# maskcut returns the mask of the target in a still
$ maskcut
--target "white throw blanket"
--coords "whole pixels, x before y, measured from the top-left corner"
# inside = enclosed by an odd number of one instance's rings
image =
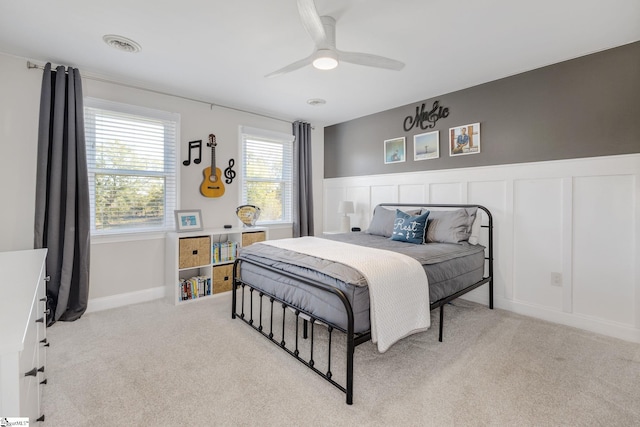
[[[266,241],[261,243],[348,265],[359,271],[366,279],[369,287],[371,331],[372,341],[377,344],[379,352],[384,352],[393,344],[402,338],[414,333],[426,330],[430,325],[430,311],[428,282],[425,271],[419,262],[412,258],[399,253],[313,237],[298,238]]]

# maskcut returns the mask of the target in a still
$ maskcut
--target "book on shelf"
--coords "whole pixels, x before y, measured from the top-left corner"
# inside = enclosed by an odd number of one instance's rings
[[[228,242],[213,243],[212,248],[212,264],[234,261],[238,254],[238,243],[234,241],[226,241]]]
[[[195,299],[199,297],[212,295],[211,278],[206,276],[195,276],[188,279],[181,279],[178,285],[180,292],[180,300],[184,301],[186,300]]]

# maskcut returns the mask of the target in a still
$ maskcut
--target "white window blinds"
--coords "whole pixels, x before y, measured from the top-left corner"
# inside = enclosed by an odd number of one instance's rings
[[[177,133],[179,128],[179,115],[140,107],[87,98],[85,102],[85,126],[90,193],[92,234],[150,231],[173,229],[177,195],[176,162]]]
[[[240,129],[242,169],[241,178],[241,204],[251,204],[257,206],[262,210],[258,223],[287,223],[292,221],[293,191],[293,146],[294,136],[285,134],[242,126]]]

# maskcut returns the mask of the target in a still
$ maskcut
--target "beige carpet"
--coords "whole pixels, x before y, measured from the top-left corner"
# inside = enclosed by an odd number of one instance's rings
[[[445,307],[445,342],[437,342],[438,312],[432,312],[432,329],[403,340],[381,355],[370,342],[356,348],[355,363],[354,405],[345,405],[345,395],[241,322],[230,318],[230,294],[176,307],[157,301],[89,314],[74,323],[57,323],[47,330],[51,346],[47,354],[47,383],[42,397],[47,426],[171,426],[368,425],[393,426],[433,425],[554,426],[640,426],[640,345],[569,328],[462,301]],[[343,364],[332,360],[332,372],[341,382]],[[313,352],[320,360],[327,346],[317,342]],[[333,347],[343,348],[344,340],[334,335]],[[316,327],[317,335],[327,334],[323,328]],[[292,334],[285,332],[286,341],[293,340]]]

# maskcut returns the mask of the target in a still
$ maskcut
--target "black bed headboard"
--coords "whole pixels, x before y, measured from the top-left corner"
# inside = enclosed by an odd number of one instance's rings
[[[481,228],[486,228],[488,233],[487,244],[487,251],[485,259],[488,261],[488,277],[492,281],[494,276],[493,273],[493,218],[491,213],[488,208],[478,204],[432,204],[418,203],[414,204],[398,203],[381,203],[377,206],[396,208],[420,208],[424,207],[431,208],[477,208],[481,210],[486,214],[487,220],[487,224],[481,224]],[[493,308],[493,293],[491,290],[490,295],[490,304]],[[492,288],[493,283],[491,283]]]

